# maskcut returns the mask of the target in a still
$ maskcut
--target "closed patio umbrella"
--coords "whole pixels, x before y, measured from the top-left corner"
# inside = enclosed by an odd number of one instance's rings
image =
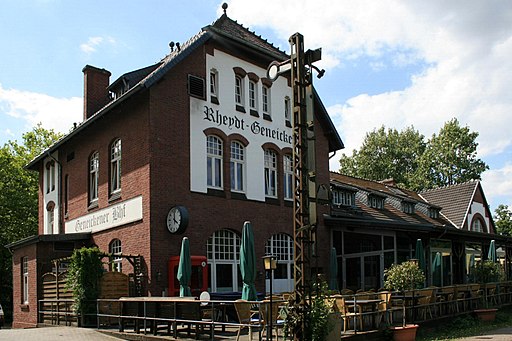
[[[251,223],[247,220],[244,224],[242,232],[242,239],[240,249],[240,268],[243,284],[242,295],[242,299],[252,301],[257,300],[257,294],[255,285],[256,273],[256,260],[254,244],[254,237]]]
[[[177,278],[180,284],[180,297],[192,296],[189,284],[191,278],[191,274],[192,270],[191,261],[189,241],[187,237],[183,237],[182,243],[179,262],[177,274]]]
[[[329,271],[330,275],[329,284],[329,289],[334,290],[338,290],[338,265],[336,253],[336,248],[332,247],[331,250],[330,258]]]
[[[495,240],[491,240],[488,253],[488,260],[490,260],[494,262],[497,262],[497,256],[496,251]]]
[[[415,256],[415,257],[418,261],[418,265],[421,270],[425,273],[426,263],[425,259],[423,246],[422,241],[421,239],[417,239],[416,243]]]
[[[437,252],[433,261],[432,266],[432,281],[433,285],[438,286],[442,286],[441,279],[441,256],[440,252]]]

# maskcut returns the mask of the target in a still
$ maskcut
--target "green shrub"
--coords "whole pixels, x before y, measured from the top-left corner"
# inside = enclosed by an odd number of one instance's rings
[[[425,281],[425,276],[423,272],[415,262],[411,261],[407,261],[400,264],[394,264],[389,268],[384,270],[384,287],[389,290],[401,291],[410,290],[417,288],[421,288]]]
[[[505,274],[503,269],[500,263],[489,260],[485,260],[482,262],[480,261],[475,264],[475,266],[470,269],[470,273],[472,278],[474,282],[479,283],[487,283],[496,282],[500,281],[505,280]]]

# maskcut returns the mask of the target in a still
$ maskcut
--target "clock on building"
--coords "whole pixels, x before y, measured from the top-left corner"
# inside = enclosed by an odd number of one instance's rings
[[[175,234],[183,233],[188,225],[189,218],[188,211],[184,206],[178,205],[171,208],[168,213],[166,221],[169,232]]]

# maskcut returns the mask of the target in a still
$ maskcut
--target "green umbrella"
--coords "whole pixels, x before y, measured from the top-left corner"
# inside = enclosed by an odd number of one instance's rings
[[[432,281],[433,285],[438,286],[442,286],[441,279],[441,256],[440,252],[437,252],[433,261],[432,266]]]
[[[488,260],[490,260],[494,262],[497,262],[497,257],[496,253],[495,240],[491,240],[488,253]]]
[[[421,270],[422,270],[424,274],[426,271],[426,263],[425,259],[423,246],[422,241],[421,239],[417,239],[416,244],[415,253],[415,257],[418,261],[418,265],[420,269]]]
[[[192,270],[191,261],[189,241],[187,237],[183,237],[182,243],[179,262],[177,274],[177,278],[180,284],[180,297],[192,296],[189,284],[191,278],[191,274]]]
[[[242,239],[240,249],[240,270],[243,283],[242,296],[241,298],[245,300],[253,301],[257,300],[257,294],[255,285],[256,273],[256,260],[254,242],[254,237],[251,224],[248,220],[244,224],[242,232]]]
[[[338,290],[338,279],[337,281],[338,273],[338,265],[336,253],[336,248],[332,247],[331,250],[330,259],[329,270],[330,272],[329,287],[331,290]]]

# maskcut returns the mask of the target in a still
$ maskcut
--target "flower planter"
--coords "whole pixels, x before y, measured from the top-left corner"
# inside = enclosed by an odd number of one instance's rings
[[[474,312],[480,321],[494,321],[496,317],[496,315],[497,309],[493,308],[488,308],[490,309],[482,309],[474,310]]]
[[[391,332],[392,330],[393,336],[393,340],[396,341],[414,341],[416,337],[416,333],[419,326],[415,324],[408,324],[404,326],[398,326],[390,327]]]

